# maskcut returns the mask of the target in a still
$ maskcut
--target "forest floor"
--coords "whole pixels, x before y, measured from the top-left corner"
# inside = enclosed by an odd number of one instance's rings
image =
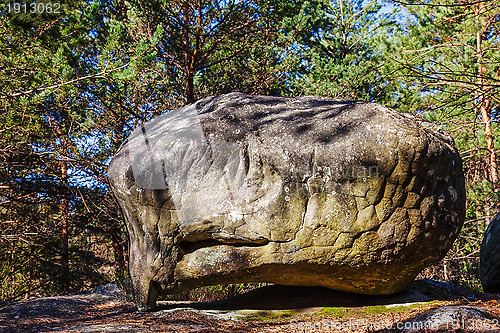
[[[123,293],[112,284],[79,294],[33,299],[24,301],[0,304],[0,332],[218,332],[285,332],[289,333],[304,332],[500,332],[500,295],[478,293],[430,280],[417,280],[405,293],[389,296],[367,296],[344,293],[317,287],[293,287],[273,285],[263,287],[220,301],[201,303],[182,301],[160,301],[157,311],[145,313],[137,312],[133,303],[126,300]]]

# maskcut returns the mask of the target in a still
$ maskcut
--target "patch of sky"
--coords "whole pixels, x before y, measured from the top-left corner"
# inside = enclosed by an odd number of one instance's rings
[[[92,29],[88,32],[88,36],[92,38],[96,38],[98,35],[98,33],[96,29]]]
[[[416,23],[416,17],[409,12],[408,9],[401,5],[397,5],[392,2],[381,0],[377,2],[383,6],[381,8],[377,15],[384,15],[394,13],[396,22],[398,25],[403,26],[409,23]]]
[[[100,132],[96,131],[88,135],[77,139],[73,139],[80,154],[91,159],[99,158],[97,156],[103,149],[110,151],[111,149],[111,141],[109,137]],[[76,166],[71,164],[68,170],[68,183],[79,186],[83,185],[89,188],[97,187],[102,188],[106,187],[95,173],[95,171],[87,170],[81,165]],[[102,165],[107,167],[109,164],[110,158],[107,158]],[[102,176],[106,178],[106,170],[102,170]]]
[[[499,121],[500,117],[500,106],[495,106],[497,107],[492,108],[491,113],[490,111],[491,120],[496,122]]]
[[[68,168],[68,182],[70,186],[81,187],[82,185],[90,189],[98,188],[103,189],[107,189],[107,186],[104,184],[94,176],[88,173],[81,169],[75,168]],[[107,175],[105,174],[102,176],[107,177]]]

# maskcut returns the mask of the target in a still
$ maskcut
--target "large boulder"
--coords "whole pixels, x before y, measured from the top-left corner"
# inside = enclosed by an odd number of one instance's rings
[[[488,226],[485,232],[481,246],[480,253],[480,277],[481,283],[485,292],[489,292],[500,293],[500,213],[499,211]]]
[[[461,160],[451,137],[432,123],[373,103],[312,97],[278,98],[231,93],[217,97],[210,97],[152,120],[134,132],[121,147],[110,163],[109,176],[111,186],[125,217],[130,239],[129,267],[139,310],[152,309],[159,294],[174,293],[205,285],[244,282],[269,282],[288,285],[322,286],[344,291],[368,294],[391,294],[405,289],[422,269],[442,259],[454,241],[464,220],[465,198],[464,179]]]

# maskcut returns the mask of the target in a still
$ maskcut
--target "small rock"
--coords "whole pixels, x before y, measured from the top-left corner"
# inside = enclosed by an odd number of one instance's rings
[[[485,232],[481,246],[480,255],[480,278],[484,292],[499,293],[500,291],[500,211],[493,219],[488,226]]]
[[[427,312],[413,319],[400,323],[395,324],[399,332],[407,333],[414,332],[440,330],[449,332],[459,330],[484,330],[497,331],[500,327],[497,319],[486,311],[472,307],[462,306],[446,306]]]

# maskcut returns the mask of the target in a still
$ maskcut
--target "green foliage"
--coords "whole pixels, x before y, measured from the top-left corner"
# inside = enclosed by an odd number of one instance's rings
[[[398,69],[398,83],[415,91],[421,97],[416,99],[397,94],[393,101],[395,108],[419,114],[440,125],[452,134],[463,159],[466,176],[467,200],[467,221],[454,247],[445,260],[434,272],[433,277],[477,289],[481,288],[478,278],[479,250],[486,224],[496,212],[499,197],[492,183],[488,181],[489,153],[483,120],[480,110],[482,105],[489,102],[492,121],[492,127],[494,146],[498,147],[498,120],[497,109],[500,102],[498,98],[499,80],[498,62],[500,41],[497,36],[500,23],[498,15],[499,1],[464,3],[459,5],[451,1],[440,1],[440,6],[433,6],[433,1],[423,1],[424,4],[406,6],[410,19],[396,32],[392,47],[394,56],[389,59],[390,66]]]
[[[90,17],[83,17],[82,12],[94,3],[74,2],[63,2],[59,16],[51,15],[12,16],[4,11],[0,17],[0,27],[7,32],[0,40],[0,61],[4,66],[0,76],[2,91],[0,102],[2,128],[0,132],[1,149],[0,154],[0,255],[2,264],[0,268],[0,279],[3,283],[0,298],[5,299],[17,298],[26,294],[43,295],[81,289],[94,283],[98,285],[111,277],[98,271],[104,264],[108,265],[112,256],[99,256],[99,251],[93,251],[92,246],[97,246],[97,242],[91,239],[103,239],[113,225],[106,216],[98,218],[102,227],[99,231],[93,230],[87,224],[90,216],[97,216],[94,206],[87,207],[81,194],[87,189],[85,177],[105,179],[102,160],[92,147],[83,148],[83,142],[90,139],[94,130],[87,112],[89,105],[85,99],[79,97],[80,91],[78,84],[66,84],[81,73],[81,55],[88,50],[87,43],[93,27],[86,25]],[[62,221],[69,219],[69,263],[63,246],[64,240],[61,235]],[[90,194],[104,199],[106,192],[96,187]],[[119,221],[118,233],[124,232]],[[94,200],[87,198],[87,202],[91,205]]]
[[[290,38],[295,39],[295,46],[288,57],[295,60],[295,66],[292,78],[292,90],[294,95],[317,95],[338,98],[360,99],[384,102],[389,96],[391,80],[387,77],[386,69],[382,66],[385,56],[385,39],[391,32],[396,23],[394,14],[380,12],[382,6],[375,1],[343,1],[321,1],[314,3],[304,3],[301,12],[288,22]]]

